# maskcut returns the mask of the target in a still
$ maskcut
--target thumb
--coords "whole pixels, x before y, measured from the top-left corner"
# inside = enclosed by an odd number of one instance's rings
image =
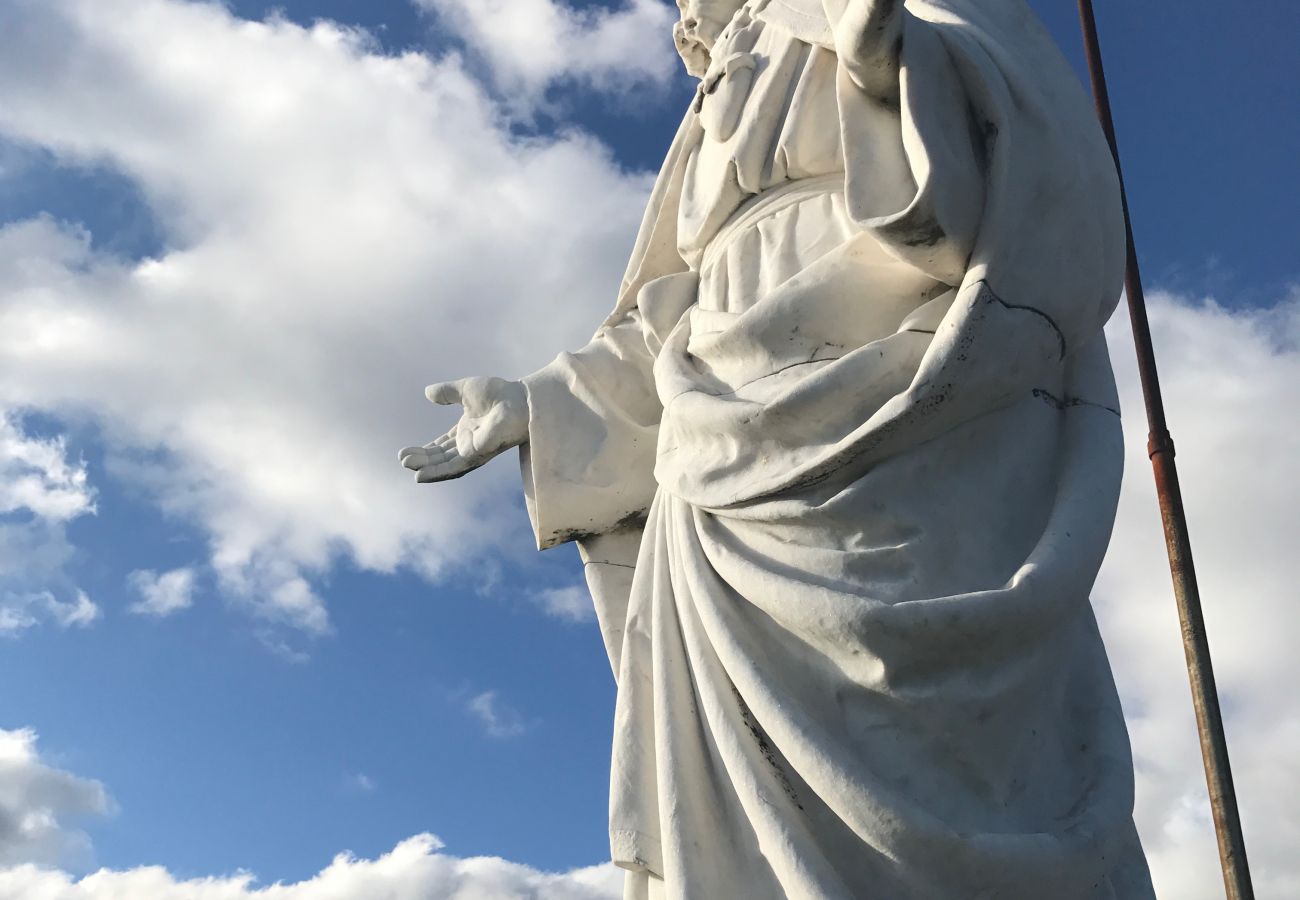
[[[458,381],[433,384],[425,388],[425,394],[428,400],[439,405],[447,405],[461,403],[461,383]]]

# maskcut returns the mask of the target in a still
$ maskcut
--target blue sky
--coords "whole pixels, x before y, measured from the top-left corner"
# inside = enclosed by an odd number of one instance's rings
[[[614,291],[648,184],[692,89],[662,33],[629,50],[627,67],[597,59],[581,72],[544,55],[514,70],[520,47],[486,45],[458,0],[231,2],[202,16],[168,18],[180,0],[114,0],[90,14],[79,0],[0,0],[0,55],[47,54],[39,65],[0,64],[0,89],[20,112],[0,115],[0,226],[0,314],[52,316],[62,330],[49,357],[14,343],[0,346],[0,404],[24,446],[59,447],[86,486],[46,477],[93,502],[94,511],[53,518],[15,501],[0,522],[59,558],[0,581],[7,598],[85,594],[99,611],[96,621],[60,624],[58,607],[0,639],[0,729],[34,728],[44,765],[104,784],[116,810],[60,824],[86,830],[93,850],[34,862],[69,869],[163,865],[178,879],[250,869],[262,882],[308,879],[344,848],[372,860],[415,833],[434,832],[457,857],[490,855],[554,873],[603,861],[613,684],[595,623],[572,604],[580,571],[573,551],[532,552],[511,453],[470,482],[438,488],[408,484],[396,448],[434,437],[448,421],[420,398],[424,383],[487,371],[517,376],[592,330]],[[1289,613],[1275,594],[1295,576],[1276,552],[1245,587],[1216,538],[1235,529],[1264,556],[1296,524],[1291,482],[1294,397],[1300,247],[1294,220],[1300,140],[1300,87],[1293,61],[1300,11],[1280,0],[1240,10],[1202,1],[1100,2],[1098,12],[1140,251],[1168,364],[1175,437],[1205,437],[1185,492],[1208,533],[1197,545],[1214,586],[1253,595],[1255,624],[1224,622],[1229,702],[1239,702],[1241,739],[1280,740],[1259,723],[1300,716],[1296,706],[1251,706],[1256,680],[1293,671],[1294,663],[1260,647],[1259,617]],[[1140,467],[1131,463],[1121,535],[1132,534],[1099,586],[1104,621],[1130,711],[1186,703],[1176,665],[1148,682],[1138,659],[1157,628],[1150,659],[1178,660],[1169,611],[1130,615],[1120,600],[1166,591]],[[1140,757],[1178,741],[1177,760],[1150,770],[1148,843],[1168,870],[1207,841],[1185,708],[1133,726]],[[141,597],[131,572],[192,571],[192,604],[162,617],[130,612]],[[245,64],[288,99],[282,144],[275,116],[231,124],[222,97],[244,98]],[[1031,2],[1081,71],[1074,3]],[[1251,448],[1270,486],[1232,482],[1219,455]],[[324,19],[369,33],[340,49],[300,30]],[[1300,834],[1300,819],[1257,812],[1256,833]],[[298,87],[316,54],[333,69],[319,95]],[[583,35],[598,27],[602,3],[583,4],[568,19]],[[374,187],[378,178],[423,198],[416,214]],[[269,20],[266,53],[235,19]],[[1279,742],[1270,777],[1300,780]],[[1300,872],[1268,857],[1279,886],[1298,883]],[[172,58],[212,44],[197,73]],[[386,115],[359,122],[377,85]],[[1131,454],[1140,464],[1141,424],[1128,417]],[[424,265],[421,248],[440,241],[451,249]],[[182,316],[190,296],[212,305]]]

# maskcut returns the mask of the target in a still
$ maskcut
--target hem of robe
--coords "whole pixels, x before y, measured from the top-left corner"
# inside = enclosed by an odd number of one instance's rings
[[[620,868],[633,872],[646,872],[661,879],[663,869],[661,843],[657,837],[642,831],[617,829],[609,832],[611,851],[611,861]]]
[[[643,526],[633,525],[577,541],[584,568],[584,575],[594,606],[602,637],[616,682],[620,666],[628,604],[638,554],[643,535]]]

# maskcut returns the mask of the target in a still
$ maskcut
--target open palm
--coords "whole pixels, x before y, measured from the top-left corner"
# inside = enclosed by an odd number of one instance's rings
[[[492,377],[474,377],[428,386],[425,393],[429,400],[440,405],[460,404],[463,408],[462,417],[448,432],[424,446],[403,448],[399,455],[402,465],[417,472],[416,482],[426,483],[443,481],[459,477],[479,467],[503,451],[526,442],[528,420],[527,397],[522,383]]]

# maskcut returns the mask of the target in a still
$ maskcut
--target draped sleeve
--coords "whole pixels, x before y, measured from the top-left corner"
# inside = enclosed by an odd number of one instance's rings
[[[661,407],[653,385],[652,363],[663,339],[694,296],[696,279],[691,273],[676,273],[653,280],[638,291],[638,305],[611,318],[582,350],[560,354],[552,363],[524,379],[529,409],[529,440],[519,450],[526,505],[539,550],[576,541],[611,666],[617,678],[631,584],[647,513],[657,488],[654,470]]]
[[[982,284],[1007,303],[1048,324],[1042,339],[1066,355],[1090,340],[1115,307],[1123,274],[1124,252],[1118,183],[1110,153],[1089,102],[1073,72],[1023,0],[909,0],[899,22],[899,114],[894,125],[865,112],[878,102],[852,80],[852,60],[843,62],[838,94],[846,158],[848,206],[856,221],[896,255],[965,293]],[[891,192],[873,176],[881,158],[894,159],[901,150],[911,176]]]
[[[601,328],[587,345],[574,353],[561,353],[553,362],[523,379],[529,406],[529,441],[521,447],[520,458],[526,505],[539,550],[604,533],[644,518],[655,490],[653,467],[660,406],[652,386],[651,366],[654,361],[646,344],[640,311],[635,308]]]

